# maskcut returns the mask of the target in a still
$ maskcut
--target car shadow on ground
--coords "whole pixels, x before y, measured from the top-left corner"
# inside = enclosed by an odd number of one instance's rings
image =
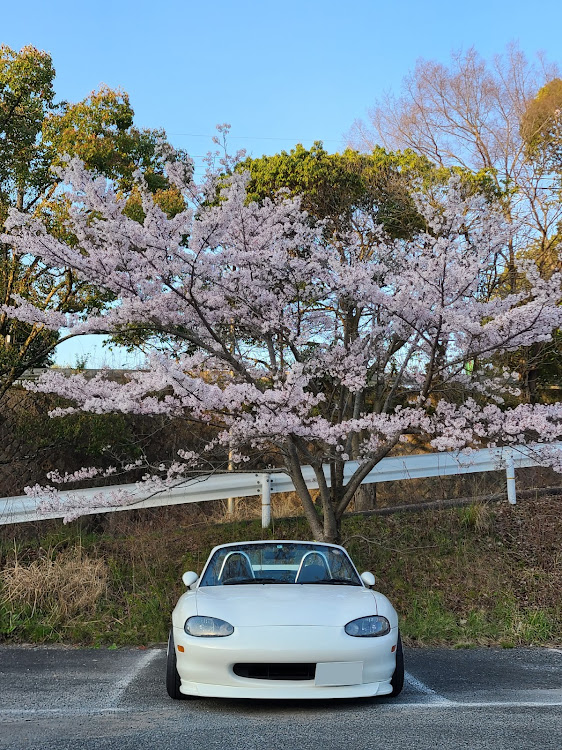
[[[231,698],[227,699],[215,698],[210,699],[194,697],[179,703],[188,710],[192,708],[198,711],[203,710],[207,713],[216,715],[235,714],[242,714],[249,718],[258,718],[262,715],[277,716],[289,715],[294,717],[300,714],[323,714],[336,710],[339,714],[352,713],[370,707],[394,704],[402,700],[402,696],[393,698],[385,696],[368,698],[316,699],[305,700],[267,699],[241,699]],[[413,694],[404,691],[404,697]]]

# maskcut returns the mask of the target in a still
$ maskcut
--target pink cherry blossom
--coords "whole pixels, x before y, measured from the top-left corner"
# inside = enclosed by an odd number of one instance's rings
[[[530,260],[519,262],[520,292],[485,294],[484,289],[512,235],[501,214],[480,196],[465,198],[456,179],[436,198],[417,197],[428,227],[410,240],[393,241],[358,214],[355,229],[334,241],[300,209],[300,201],[283,196],[258,203],[247,202],[247,175],[234,174],[227,179],[210,175],[202,185],[194,184],[191,170],[170,161],[169,176],[184,194],[186,209],[168,219],[136,175],[146,217],[141,224],[123,215],[123,202],[106,180],[95,179],[74,159],[61,175],[72,202],[71,228],[79,243],[72,247],[50,234],[38,218],[11,211],[6,226],[12,245],[54,267],[71,267],[80,278],[114,292],[116,304],[91,313],[65,316],[35,309],[32,303],[19,298],[8,313],[27,322],[39,322],[54,329],[64,326],[74,335],[96,332],[110,334],[130,328],[162,334],[170,341],[165,353],[154,348],[144,371],[131,373],[126,383],[113,381],[103,372],[90,379],[49,371],[30,389],[60,394],[75,405],[54,411],[57,417],[78,410],[100,414],[113,412],[178,417],[212,426],[215,434],[201,450],[181,450],[171,465],[148,470],[145,482],[156,491],[201,470],[218,450],[242,464],[262,453],[290,473],[316,538],[337,539],[340,518],[366,474],[403,439],[414,435],[437,450],[472,449],[480,446],[525,443],[545,445],[562,437],[562,404],[504,405],[518,393],[517,375],[498,366],[500,354],[549,339],[562,322],[560,274],[543,280]],[[312,464],[317,474],[324,517],[323,526],[302,477],[301,464]],[[94,477],[97,470],[85,468],[83,473],[50,479],[59,483]],[[361,461],[356,473],[344,482],[342,465],[350,458]],[[30,491],[56,503],[56,490],[35,488]],[[560,467],[560,458],[543,450],[543,460]],[[331,465],[331,489],[325,482],[321,464]]]

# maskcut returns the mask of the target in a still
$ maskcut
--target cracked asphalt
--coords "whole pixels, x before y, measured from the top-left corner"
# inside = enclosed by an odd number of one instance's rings
[[[164,749],[279,750],[330,750],[351,747],[355,750],[414,748],[418,750],[482,750],[562,750],[562,649],[482,649],[458,650],[432,649],[406,650],[407,681],[402,695],[395,699],[290,702],[205,699],[171,701],[166,694],[164,680],[166,655],[164,648],[104,650],[55,647],[4,647],[0,647],[0,748],[8,750],[97,749],[125,750]]]

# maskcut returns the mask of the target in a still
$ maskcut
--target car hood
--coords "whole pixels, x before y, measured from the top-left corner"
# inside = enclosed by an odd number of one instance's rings
[[[361,587],[310,584],[308,585],[283,584],[251,584],[200,588],[196,592],[196,614],[221,618],[236,626],[341,626],[358,617],[377,614],[377,604],[375,596],[371,590]]]

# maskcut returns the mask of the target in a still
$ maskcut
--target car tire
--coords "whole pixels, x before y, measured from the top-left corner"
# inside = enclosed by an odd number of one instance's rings
[[[404,683],[404,662],[403,649],[400,634],[398,634],[398,638],[396,652],[396,665],[391,681],[392,691],[389,696],[393,697],[398,696],[402,691]]]
[[[179,691],[181,682],[177,668],[177,662],[174,639],[173,636],[173,630],[171,629],[169,633],[167,656],[166,683],[166,687],[168,694],[172,699],[183,700],[189,697]]]

